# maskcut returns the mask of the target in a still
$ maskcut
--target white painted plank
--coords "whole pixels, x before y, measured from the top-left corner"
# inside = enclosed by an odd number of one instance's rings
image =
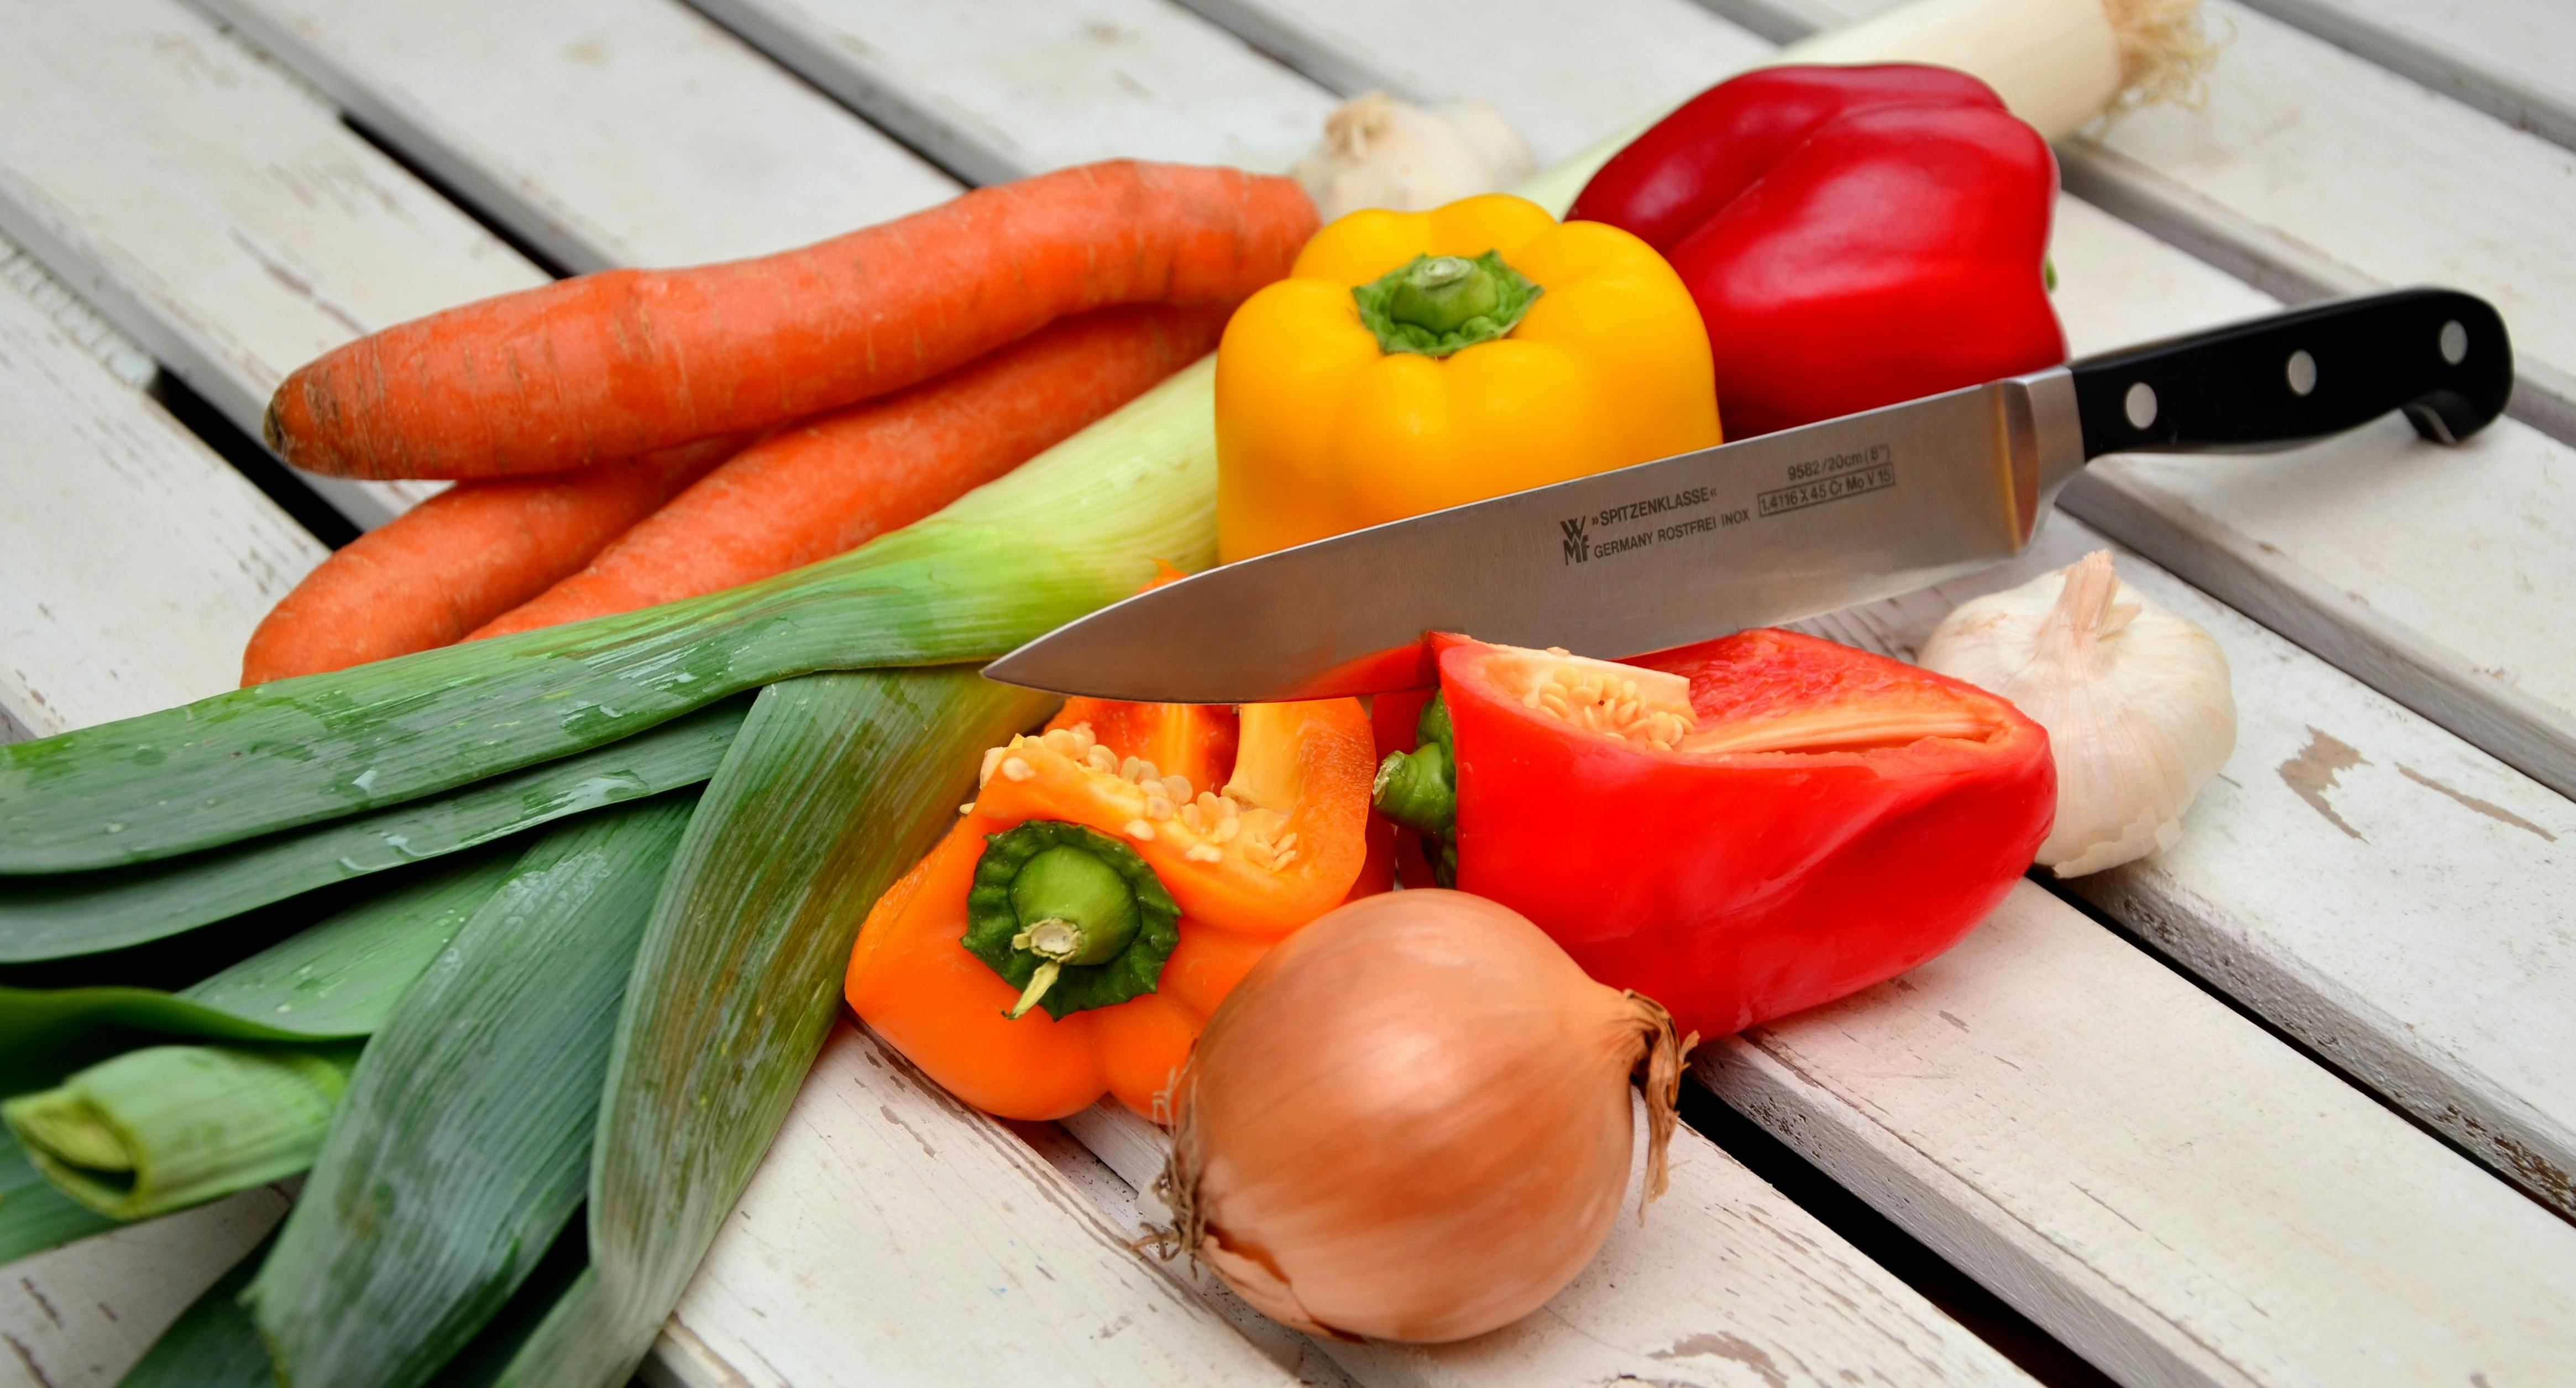
[[[953,197],[958,184],[676,0],[454,0],[438,5],[390,5],[368,0],[198,0],[328,93],[344,109],[556,261],[578,272],[626,264],[683,266],[798,247]]]
[[[1144,1254],[1056,1169],[999,1122],[961,1106],[872,1037],[838,1024],[772,1149],[665,1330],[651,1374],[662,1383],[702,1388],[818,1388],[895,1383],[992,1384],[1217,1384],[1298,1382]]]
[[[281,1220],[289,1200],[272,1185],[238,1193],[226,1199],[5,1265],[0,1271],[11,1286],[0,1290],[0,1341],[10,1352],[0,1358],[0,1384],[8,1388],[111,1388],[169,1324]]]
[[[2131,553],[2118,566],[2130,584],[2209,629],[2229,657],[2240,721],[2236,751],[2192,807],[2176,850],[2068,885],[2147,940],[2553,1206],[2576,1217],[2576,1078],[2557,1058],[2576,1053],[2576,935],[2563,904],[2576,897],[2576,807]],[[1947,611],[1971,597],[2019,583],[2111,543],[2070,516],[2059,515],[2024,559],[1984,575],[1804,624],[1821,635],[1910,660]]]
[[[1149,1243],[1156,1232],[1139,1213],[1136,1189],[1120,1172],[1147,1170],[1161,1159],[1160,1131],[1110,1101],[1065,1123],[1007,1123],[1038,1155],[1057,1168],[1130,1242]],[[1304,1383],[1321,1388],[1360,1388],[1356,1381],[1312,1339],[1263,1316],[1198,1264],[1182,1259],[1163,1265],[1167,1273],[1186,1283],[1224,1320]],[[1094,1145],[1129,1158],[1114,1167],[1093,1152]],[[1105,1114],[1107,1121],[1086,1121]]]
[[[2427,1137],[2033,885],[2022,884],[1997,914],[1948,954],[1882,987],[1720,1044],[1697,1070],[1724,1097],[2126,1384],[2542,1384],[2560,1381],[2576,1350],[2576,1230]]]
[[[544,274],[340,123],[331,107],[174,0],[0,0],[0,94],[0,228],[253,437],[268,394],[287,370],[347,339],[451,304],[544,282]],[[321,479],[326,495],[363,524],[377,523],[438,488],[436,483],[340,484]]]
[[[12,247],[0,248],[0,467],[0,729],[31,737],[171,706],[237,686],[243,644],[267,608],[325,555],[323,547],[112,366],[149,371],[138,351],[90,316]]]
[[[1570,156],[1649,113],[1667,109],[1769,54],[1772,45],[1734,26],[1712,23],[1691,0],[1634,0],[1594,5],[1459,3],[1375,4],[1365,0],[1327,0],[1314,4],[1272,4],[1262,0],[1180,0],[1343,95],[1379,88],[1418,103],[1477,98],[1495,104],[1530,142],[1542,168]],[[1568,80],[1569,74],[1617,74],[1617,80]],[[1500,30],[1504,42],[1480,38],[1475,28]]]
[[[1643,1190],[1644,1116],[1641,1101],[1626,1199],[1599,1256],[1557,1296],[1524,1321],[1463,1343],[1437,1346],[1324,1342],[1320,1347],[1357,1381],[1375,1388],[1468,1388],[1472,1385],[1650,1383],[1660,1385],[1788,1385],[2029,1383],[2027,1376],[1688,1126],[1676,1131],[1670,1153],[1670,1190],[1637,1218]],[[1148,1189],[1169,1148],[1164,1133],[1121,1107],[1103,1104],[1064,1123],[1134,1189]]]
[[[2576,147],[2576,76],[2571,76],[2566,59],[2576,52],[2576,9],[2558,0],[2248,0],[2249,5],[2391,70],[2562,145]]]
[[[1318,139],[1333,98],[1215,27],[1158,0],[990,0],[974,5],[917,4],[901,0],[692,0],[704,10],[959,176],[980,185],[1104,158],[1129,157],[1282,171]]]

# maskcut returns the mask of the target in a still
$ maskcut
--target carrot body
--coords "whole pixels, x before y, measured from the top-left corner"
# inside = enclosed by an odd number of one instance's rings
[[[332,554],[277,604],[254,631],[244,655],[243,685],[325,671],[453,643],[482,623],[523,603],[587,562],[605,545],[740,448],[739,436],[690,444],[613,465],[576,472],[462,482]]]
[[[774,432],[741,452],[603,550],[586,568],[472,634],[477,639],[626,611],[737,586],[821,560],[927,515],[1096,420],[1215,347],[1228,310],[1223,305],[1203,308],[1144,306],[1105,309],[1071,318],[933,381]]]
[[[456,478],[565,470],[724,433],[764,429],[924,382],[1066,316],[1116,304],[1228,304],[1283,276],[1317,221],[1311,200],[1293,181],[1232,170],[1114,160],[972,191],[936,208],[791,252],[686,270],[600,272],[447,310],[340,346],[290,375],[270,402],[264,430],[272,447],[295,466],[342,476]]]

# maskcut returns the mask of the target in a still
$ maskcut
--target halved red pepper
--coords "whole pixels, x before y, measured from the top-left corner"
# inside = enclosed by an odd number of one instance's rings
[[[1757,70],[1717,85],[1674,112],[1612,158],[1579,195],[1568,216],[1624,228],[1663,252],[1694,295],[1710,338],[1728,437],[1742,438],[2054,365],[2067,353],[2042,277],[2058,178],[2048,144],[1978,79],[1946,68],[1898,64],[1854,67],[1790,66]]]
[[[1386,759],[1375,788],[1382,813],[1432,833],[1449,827],[1455,885],[1527,914],[1601,982],[1651,996],[1702,1037],[1726,1034],[1869,987],[1939,954],[1990,912],[2031,861],[2053,818],[2055,779],[2045,731],[2002,699],[1928,671],[1789,631],[1759,629],[1624,664],[1447,638],[1438,658],[1442,696],[1425,710],[1421,748]]]
[[[1042,732],[989,752],[977,799],[939,847],[876,903],[853,948],[844,995],[861,1018],[950,1093],[1000,1117],[1059,1118],[1110,1094],[1147,1115],[1219,1002],[1276,940],[1350,897],[1390,886],[1391,833],[1371,834],[1367,797],[1373,760],[1367,718],[1354,699],[1222,709],[1073,700]]]

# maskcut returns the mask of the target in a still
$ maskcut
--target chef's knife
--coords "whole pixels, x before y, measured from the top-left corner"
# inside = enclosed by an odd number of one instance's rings
[[[2011,559],[2027,547],[2061,487],[2093,457],[2138,451],[2258,451],[2293,446],[2402,409],[2423,437],[2454,444],[2502,412],[2514,377],[2502,319],[2484,300],[2451,290],[2412,289],[2310,307],[2078,361],[2069,365],[1381,525],[1212,569],[1110,606],[1023,646],[987,667],[989,678],[1061,692],[1142,701],[1215,703],[1273,701],[1382,691],[1427,683],[1417,653],[1425,630],[1610,656],[1641,653],[1900,594]]]

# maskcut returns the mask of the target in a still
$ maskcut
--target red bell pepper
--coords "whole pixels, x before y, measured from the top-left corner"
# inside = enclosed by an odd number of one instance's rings
[[[1729,438],[1746,437],[2055,365],[2066,358],[2065,340],[2048,298],[2043,266],[2058,180],[2048,144],[1978,79],[1942,67],[1885,66],[1767,68],[1732,79],[1695,98],[1610,159],[1577,199],[1568,215],[1625,228],[1663,252],[1694,294],[1713,347],[1718,397]]]
[[[1992,910],[2031,861],[2053,818],[2055,777],[2045,731],[2002,699],[1928,671],[1796,633],[1763,628],[1624,664],[1446,638],[1438,656],[1441,696],[1424,710],[1420,749],[1388,757],[1375,786],[1380,812],[1431,836],[1457,887],[1515,908],[1543,927],[1599,982],[1649,995],[1700,1036],[1723,1035],[1869,987],[1941,953]]]

